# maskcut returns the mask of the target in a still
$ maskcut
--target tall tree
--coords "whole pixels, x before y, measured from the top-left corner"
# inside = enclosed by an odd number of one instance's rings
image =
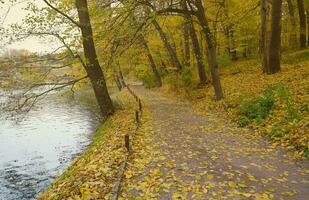
[[[191,15],[189,14],[185,14],[184,16],[187,22],[188,22],[189,28],[190,37],[192,42],[193,49],[197,64],[198,73],[201,86],[207,84],[208,80],[206,74],[204,60],[203,56],[198,39],[197,34],[195,29],[193,20]],[[185,2],[186,1],[182,1],[182,8],[187,12],[188,12],[188,8]],[[202,41],[202,38],[201,39]]]
[[[268,69],[267,46],[267,15],[268,9],[267,4],[267,0],[261,0],[260,10],[261,20],[260,46],[260,54],[262,66],[263,72],[266,73]]]
[[[167,51],[171,62],[176,68],[179,72],[182,68],[182,66],[177,56],[177,55],[176,51],[175,51],[170,43],[170,42],[167,36],[155,18],[154,20],[153,18],[152,23],[158,32],[163,43]]]
[[[306,10],[307,20],[307,45],[309,48],[309,3],[308,1]]]
[[[114,109],[107,87],[105,79],[104,74],[99,63],[94,43],[93,34],[88,7],[87,0],[75,0],[75,4],[78,14],[79,22],[76,21],[67,14],[54,6],[47,0],[43,0],[49,7],[61,15],[79,28],[81,32],[83,48],[83,51],[86,61],[85,63],[79,55],[76,55],[81,62],[83,66],[92,85],[98,105],[99,105],[102,116],[106,119],[110,115],[114,113]],[[68,48],[72,55],[76,56],[75,55],[65,42],[63,38],[59,38],[63,41],[64,45]]]
[[[225,35],[227,39],[227,50],[232,60],[237,60],[237,53],[235,41],[234,32],[234,27],[233,23],[231,23],[229,7],[229,3],[228,0],[224,0],[221,2],[221,6],[223,7],[225,18],[225,22],[226,20],[224,27],[225,25]]]
[[[205,36],[207,44],[209,61],[209,66],[212,78],[213,85],[215,90],[216,99],[219,100],[223,99],[223,92],[219,75],[218,68],[217,56],[216,47],[215,41],[212,33],[210,29],[208,19],[207,19],[203,4],[201,0],[196,0],[195,3],[196,9],[197,7],[196,15],[202,28],[202,30]]]
[[[297,22],[295,14],[295,10],[292,0],[287,0],[288,7],[290,18],[290,20],[292,28],[291,32],[290,45],[293,46],[297,44],[297,34],[296,29],[297,31],[297,26],[296,22]]]
[[[305,48],[306,46],[306,17],[304,4],[303,0],[297,0],[298,6],[299,19],[300,27],[300,46],[301,48]]]
[[[183,65],[187,67],[190,66],[190,23],[189,19],[187,15],[186,14],[184,18],[183,29],[184,45],[183,44],[184,52],[183,50],[184,54],[184,63]]]
[[[282,0],[273,0],[272,2],[272,6],[271,27],[271,32],[269,48],[268,60],[268,68],[267,73],[269,74],[273,74],[278,72],[281,70],[280,63],[281,42],[281,27],[282,7]]]
[[[144,48],[146,51],[149,63],[151,68],[153,72],[154,78],[155,76],[156,85],[157,87],[161,87],[162,85],[162,81],[160,75],[158,71],[157,66],[155,62],[149,47],[147,42],[144,36],[142,34],[140,37],[141,42],[144,47]]]
[[[200,84],[204,85],[208,83],[208,79],[206,75],[204,60],[201,49],[199,44],[198,39],[194,25],[194,23],[191,17],[190,18],[190,34],[192,42],[194,53],[194,54],[196,58],[197,65],[198,71],[199,76]]]
[[[97,56],[93,38],[93,34],[90,19],[88,7],[87,0],[75,0],[75,4],[78,12],[79,21],[79,25],[82,35],[82,41],[84,50],[84,54],[86,59],[86,65],[84,66],[87,73],[91,82],[96,98],[99,105],[102,113],[104,117],[106,117],[114,113],[114,108],[110,97],[108,92],[106,83],[104,75],[99,63]]]

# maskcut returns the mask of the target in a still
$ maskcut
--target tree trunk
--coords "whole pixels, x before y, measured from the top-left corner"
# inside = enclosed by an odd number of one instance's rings
[[[268,57],[269,59],[268,66],[269,70],[266,72],[269,74],[273,74],[279,72],[281,69],[280,65],[281,39],[281,27],[282,7],[282,0],[273,0],[272,6],[271,27],[271,32],[269,48],[269,53]]]
[[[309,5],[307,5],[306,13],[307,17],[307,45],[309,48]]]
[[[237,54],[236,44],[234,34],[233,26],[231,23],[230,27],[229,31],[230,30],[229,34],[230,32],[231,46],[230,44],[231,48],[231,52],[230,50],[231,56],[230,54],[231,60],[233,60],[234,61],[238,59]]]
[[[93,34],[88,9],[87,0],[75,0],[76,7],[78,12],[80,27],[82,35],[82,40],[86,62],[85,69],[89,77],[98,103],[102,114],[105,119],[110,115],[114,113],[114,108],[110,97],[108,91],[104,75],[99,63],[97,56],[93,39]]]
[[[200,45],[200,50],[203,60],[205,60],[209,57],[208,56],[206,48],[208,47],[204,46],[206,43],[204,34],[202,30],[201,30],[198,32],[200,36],[200,43],[199,47]]]
[[[202,85],[204,85],[208,83],[208,80],[206,75],[205,66],[203,59],[204,59],[203,57],[199,43],[197,34],[195,29],[193,20],[191,15],[184,15],[185,19],[188,24],[189,31],[193,47],[194,54],[197,62],[197,66],[200,83]],[[188,11],[188,8],[184,0],[183,2],[182,7],[184,10]]]
[[[297,31],[296,19],[294,6],[292,0],[287,0],[289,13],[290,17],[290,19],[292,27],[292,32],[290,38],[290,46],[294,47],[297,43],[297,36],[296,29]]]
[[[305,13],[304,4],[303,0],[297,0],[298,6],[300,27],[300,47],[302,48],[306,48],[306,17]]]
[[[263,73],[267,73],[268,69],[267,48],[267,14],[268,10],[267,5],[267,0],[261,0],[261,21],[260,46],[260,54],[262,67]]]
[[[217,55],[215,42],[212,34],[209,27],[208,20],[207,20],[203,5],[201,0],[196,0],[197,14],[198,19],[202,27],[202,30],[205,36],[207,44],[209,57],[209,66],[215,91],[216,99],[219,100],[223,99],[223,93],[219,75],[218,70]]]
[[[190,66],[190,30],[190,20],[188,16],[186,14],[184,17],[183,29],[184,43],[184,63],[183,65],[187,67]],[[185,1],[181,1],[183,10],[184,9],[188,9],[185,7],[187,7]]]
[[[202,53],[200,49],[200,47],[197,36],[196,31],[194,27],[193,21],[191,18],[190,23],[190,32],[193,48],[197,63],[198,72],[200,81],[200,84],[207,84],[208,80],[206,74],[204,60]]]
[[[163,31],[162,29],[156,20],[153,20],[152,23],[158,32],[163,43],[168,53],[171,62],[178,71],[181,71],[182,67],[180,63],[176,53],[172,47],[166,35]]]
[[[162,85],[162,81],[159,73],[157,69],[157,66],[155,62],[153,57],[146,40],[145,40],[144,36],[141,35],[140,38],[141,36],[141,41],[146,51],[149,63],[153,72],[156,82],[156,86],[159,87],[163,86]]]
[[[229,20],[229,9],[228,2],[229,1],[225,0],[222,3],[222,4],[224,8],[225,17],[227,22],[226,21],[225,31],[226,29],[225,33],[227,41],[227,50],[230,56],[231,60],[237,60],[237,53],[235,41],[234,34],[233,25]]]

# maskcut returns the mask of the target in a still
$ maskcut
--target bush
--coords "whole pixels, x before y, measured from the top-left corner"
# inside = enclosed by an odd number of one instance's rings
[[[177,76],[177,75],[171,73],[167,75],[166,75],[164,79],[166,83],[170,88],[171,90],[178,91],[180,87],[180,82],[178,77]]]
[[[232,62],[229,54],[225,53],[226,54],[218,55],[217,61],[219,66],[222,67],[226,67],[232,64]]]
[[[187,93],[194,90],[192,88],[194,84],[193,83],[193,71],[191,67],[186,67],[184,68],[183,68],[180,74],[177,72],[174,73],[170,73],[164,77],[165,83],[171,87],[169,88],[175,92],[185,91]]]
[[[188,67],[184,67],[181,72],[181,81],[182,81],[185,88],[190,88],[192,85],[192,70],[193,72],[192,68]]]
[[[264,91],[260,97],[252,99],[248,99],[248,95],[239,97],[237,106],[238,110],[237,115],[239,116],[238,125],[242,127],[246,126],[252,122],[260,123],[266,119],[269,115],[271,110],[276,103],[281,104],[283,109],[282,112],[285,112],[285,118],[279,123],[287,123],[301,120],[301,114],[298,110],[293,107],[293,100],[291,99],[291,95],[287,89],[282,84],[278,84],[273,86],[269,85]],[[273,134],[275,138],[279,135],[280,129],[278,127],[273,130],[272,136]]]
[[[153,73],[148,73],[150,72],[146,73],[141,78],[145,87],[148,88],[153,88],[157,86],[156,80],[155,79],[153,75],[151,74]]]
[[[256,99],[248,100],[250,101],[244,101],[243,98],[238,106],[239,108],[238,114],[241,117],[238,121],[239,126],[243,127],[254,121],[258,123],[260,123],[265,119],[266,119],[270,112],[274,104],[274,102],[272,88],[268,87],[264,92],[262,96]]]

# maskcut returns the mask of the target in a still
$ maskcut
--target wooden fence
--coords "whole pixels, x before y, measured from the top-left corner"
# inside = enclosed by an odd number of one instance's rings
[[[124,138],[124,145],[127,151],[126,152],[125,160],[124,160],[120,166],[119,174],[115,183],[110,200],[118,200],[119,195],[121,190],[121,184],[125,171],[127,164],[129,158],[132,153],[131,141],[130,135],[127,133]],[[135,117],[136,131],[140,128],[141,124],[141,118],[143,110],[142,103],[141,99],[140,99],[130,87],[131,86],[127,85],[126,86],[130,94],[133,96],[137,103],[138,107],[138,108],[135,112]]]

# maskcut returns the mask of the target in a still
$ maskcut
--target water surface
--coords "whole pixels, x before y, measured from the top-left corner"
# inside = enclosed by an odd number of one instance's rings
[[[88,146],[95,130],[99,124],[97,109],[94,99],[90,93],[80,95],[88,98],[74,98],[70,95],[62,96],[55,94],[49,96],[40,102],[24,117],[22,121],[18,122],[6,117],[1,112],[0,121],[0,200],[28,200],[33,199],[49,185],[54,180],[55,176],[61,174],[71,161]]]

